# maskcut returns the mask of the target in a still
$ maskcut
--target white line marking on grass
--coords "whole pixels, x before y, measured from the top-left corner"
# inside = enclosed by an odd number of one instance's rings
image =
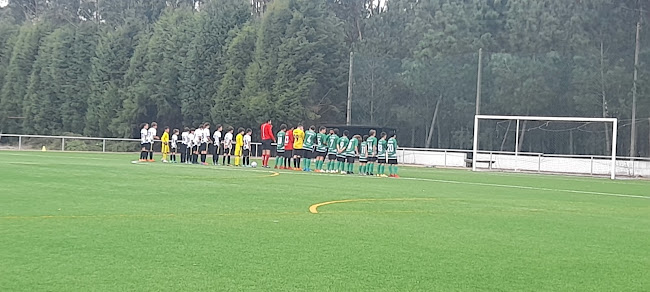
[[[18,165],[37,165],[40,163],[30,162],[3,162],[7,164]]]
[[[562,174],[542,173],[502,172],[491,172],[485,171],[480,173],[490,176],[505,177],[516,177],[529,178],[532,176],[539,179],[549,179],[566,181],[585,182],[589,180],[596,180],[600,182],[606,181],[607,183],[614,184],[634,185],[641,186],[649,186],[650,188],[650,183],[642,183],[647,181],[642,178],[638,178],[615,180],[611,180],[609,176],[600,176],[576,175],[569,177],[565,176]]]
[[[610,193],[589,191],[562,189],[556,189],[530,186],[510,185],[485,183],[475,182],[444,180],[437,179],[417,178],[402,177],[394,181],[405,180],[425,181],[441,183],[454,184],[469,185],[484,186],[506,188],[516,189],[531,190],[554,192],[562,192],[578,194],[585,194],[602,196],[621,197],[627,198],[650,199],[650,196],[632,195],[626,194]],[[368,176],[355,176],[341,175],[340,177],[350,178],[373,179],[393,180],[389,178],[380,178]],[[280,172],[283,174],[308,175],[328,175],[326,174],[295,172]],[[337,175],[332,175],[330,176],[334,177]]]
[[[584,194],[617,197],[631,198],[646,199],[650,199],[650,196],[632,195],[625,194],[611,193],[589,191],[562,189],[557,189],[538,187],[514,185],[495,184],[475,182],[459,181],[434,179],[401,177],[400,179],[395,179],[395,181],[404,180],[424,181],[441,183],[454,184],[469,185],[484,186],[505,188],[542,191],[555,192],[562,192],[580,194]],[[382,178],[367,176],[356,176],[342,175],[339,177],[350,178],[372,179],[393,180],[389,178]],[[308,175],[320,176],[321,175],[328,176],[328,174],[297,172],[290,172],[282,171],[281,174]],[[257,170],[245,169],[233,169],[232,170],[251,171],[255,171]],[[335,177],[338,175],[330,175],[329,176]]]
[[[650,199],[650,196],[633,195],[625,194],[612,193],[563,189],[556,189],[530,186],[510,185],[486,183],[461,181],[445,180],[435,179],[403,177],[399,179],[394,179],[395,181],[404,180],[424,181],[441,183],[454,184],[468,185],[483,186],[515,189],[530,190],[553,192],[561,192],[579,194],[583,194],[616,197],[646,199]],[[348,178],[394,180],[389,178],[382,178],[367,176],[332,175],[316,173],[295,172],[289,171],[281,171],[280,174],[306,175],[319,176],[326,176]],[[221,169],[239,171],[247,171],[268,172],[263,170],[232,168],[224,168],[220,168]]]
[[[619,197],[633,198],[650,199],[650,196],[630,195],[625,194],[609,193],[577,190],[557,189],[537,187],[528,186],[510,185],[497,184],[474,182],[465,182],[461,181],[441,180],[436,179],[414,178],[400,178],[407,180],[426,181],[443,183],[456,184],[483,186],[506,188],[520,189],[529,190],[534,190],[554,192],[562,192],[582,194]]]

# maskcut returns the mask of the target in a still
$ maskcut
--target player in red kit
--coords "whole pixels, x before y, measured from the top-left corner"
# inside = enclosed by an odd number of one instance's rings
[[[273,132],[272,127],[272,122],[270,118],[267,122],[261,125],[261,129],[262,149],[262,167],[269,168],[268,163],[271,153],[271,147],[272,142],[276,142]]]
[[[284,165],[285,169],[291,169],[291,159],[293,156],[293,144],[294,140],[293,133],[294,127],[290,126],[288,130],[285,138],[288,142],[285,146],[285,156]]]

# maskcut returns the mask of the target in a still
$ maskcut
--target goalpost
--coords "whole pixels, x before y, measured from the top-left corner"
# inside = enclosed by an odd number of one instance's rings
[[[476,115],[474,123],[473,148],[471,161],[473,171],[477,171],[477,164],[485,165],[488,170],[496,169],[520,171],[555,172],[591,174],[606,172],[614,180],[616,176],[616,152],[618,129],[618,120],[614,118],[554,117],[532,116],[516,116]],[[522,150],[522,146],[528,149]]]

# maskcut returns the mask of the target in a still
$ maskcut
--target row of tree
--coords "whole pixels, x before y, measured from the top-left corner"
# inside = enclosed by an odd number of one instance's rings
[[[622,120],[619,138],[619,154],[629,151],[637,22],[644,28],[648,12],[640,0],[607,1],[523,0],[321,0],[114,0],[10,0],[8,6],[0,9],[0,133],[60,134],[68,132],[94,136],[131,137],[140,122],[155,120],[166,126],[195,125],[204,121],[254,127],[267,117],[290,123],[337,124],[345,121],[350,52],[354,52],[352,67],[352,123],[398,127],[401,145],[452,148],[471,148],[475,104],[479,47],[483,49],[481,114],[616,117]],[[611,140],[611,128],[600,133],[575,135],[567,130],[564,136],[526,135],[521,147],[538,151],[574,153],[605,153]],[[650,47],[640,43],[637,88],[638,153],[650,155],[650,69]],[[514,135],[497,134],[497,125],[481,131],[485,141],[499,141],[483,147],[500,151]],[[641,29],[640,40],[650,40],[649,29]],[[524,125],[522,133],[532,131]]]

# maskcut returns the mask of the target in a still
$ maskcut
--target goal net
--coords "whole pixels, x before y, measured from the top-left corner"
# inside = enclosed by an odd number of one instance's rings
[[[611,118],[544,117],[475,115],[475,122],[473,152],[471,156],[472,170],[489,170],[558,173],[566,173],[590,175],[609,175],[613,180],[616,176],[617,170],[616,152],[617,136],[617,119]]]

